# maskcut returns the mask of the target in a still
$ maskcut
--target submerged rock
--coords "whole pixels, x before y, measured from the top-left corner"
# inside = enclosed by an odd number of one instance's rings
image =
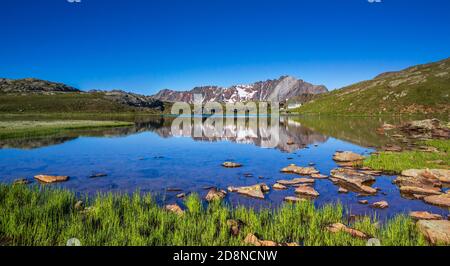
[[[184,212],[179,205],[175,204],[169,204],[164,207],[164,209],[168,211],[176,214],[181,216],[185,213]]]
[[[105,177],[108,175],[105,173],[96,173],[91,175],[90,174],[90,178],[94,178]]]
[[[260,199],[264,199],[264,195],[263,191],[261,187],[261,184],[256,184],[258,185],[239,187],[228,187],[228,191],[233,192],[239,193],[239,194],[251,197]]]
[[[242,167],[242,164],[233,162],[225,162],[221,165],[224,167],[229,168],[237,168]]]
[[[38,175],[34,177],[34,178],[40,181],[45,183],[49,183],[64,182],[68,180],[70,178],[67,176],[58,176],[42,175]]]
[[[351,162],[360,161],[364,160],[365,157],[361,155],[349,151],[346,151],[342,152],[336,152],[333,157],[333,161],[334,160],[338,162]]]
[[[210,202],[216,200],[221,200],[225,197],[227,193],[226,192],[222,190],[218,190],[217,188],[211,188],[208,192],[205,198],[206,201]]]
[[[440,220],[444,218],[441,215],[437,214],[433,214],[426,211],[414,211],[409,213],[410,217],[416,220]]]
[[[347,226],[341,223],[336,223],[327,227],[327,230],[333,233],[344,232],[345,232],[351,235],[351,236],[365,239],[369,237],[364,233],[358,230],[351,228],[347,227]]]
[[[320,194],[313,188],[309,186],[303,185],[299,185],[301,186],[296,187],[295,192],[297,194],[305,196],[312,197],[314,198],[319,196]]]
[[[292,164],[282,169],[281,168],[281,172],[286,173],[290,173],[294,174],[305,175],[318,174],[319,172],[318,170],[313,167],[301,167],[294,165],[296,164]]]
[[[431,244],[439,244],[450,245],[450,221],[446,220],[421,220],[417,222],[417,226]]]

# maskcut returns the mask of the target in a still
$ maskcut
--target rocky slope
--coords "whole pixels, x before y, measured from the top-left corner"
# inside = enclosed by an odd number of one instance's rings
[[[79,90],[61,83],[50,82],[48,81],[31,78],[12,80],[14,79],[10,79],[0,78],[0,92],[7,93],[33,93],[56,92],[79,92]]]
[[[209,86],[197,87],[189,91],[175,91],[166,89],[159,92],[152,97],[161,101],[174,102],[180,101],[192,103],[194,94],[202,94],[204,98],[204,102],[208,102],[212,101],[230,103],[252,101],[275,101],[282,102],[301,95],[310,94],[314,95],[327,92],[328,91],[326,87],[321,85],[314,85],[290,76],[283,76],[278,79],[258,82],[248,85],[237,85],[227,88],[215,86]]]
[[[398,72],[388,72],[380,75],[371,80],[365,81],[337,90],[321,95],[296,110],[297,112],[302,113],[342,114],[349,115],[361,114],[368,115],[391,114],[439,114],[448,115],[450,111],[450,58],[438,62],[414,66]]]

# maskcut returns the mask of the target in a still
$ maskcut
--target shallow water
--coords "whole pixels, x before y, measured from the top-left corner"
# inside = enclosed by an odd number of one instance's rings
[[[213,138],[181,136],[175,136],[171,129],[173,118],[153,117],[136,118],[136,127],[79,132],[36,139],[9,140],[0,142],[0,182],[9,183],[20,177],[31,178],[38,174],[69,175],[70,181],[50,186],[67,188],[81,194],[94,194],[98,192],[131,193],[137,190],[154,194],[161,203],[183,202],[175,197],[178,192],[168,192],[166,188],[180,188],[186,193],[196,192],[203,196],[207,193],[206,187],[214,186],[225,189],[229,186],[252,185],[263,182],[270,185],[281,179],[291,179],[299,176],[280,173],[280,169],[292,163],[301,166],[308,166],[311,162],[323,174],[329,175],[330,171],[337,166],[331,156],[338,150],[347,150],[366,155],[373,152],[375,148],[394,141],[375,133],[375,129],[385,122],[398,123],[392,120],[357,118],[281,117],[279,123],[279,143],[274,148],[266,144],[259,134],[260,129],[252,130],[247,127],[233,129],[236,135],[232,137],[221,136]],[[398,188],[391,183],[395,176],[380,176],[372,187],[379,187],[382,192],[375,196],[357,197],[357,193],[339,194],[338,189],[330,180],[316,180],[315,188],[321,195],[314,201],[318,207],[328,203],[341,202],[351,214],[359,215],[376,213],[382,220],[399,213],[407,213],[413,210],[428,211],[445,215],[449,213],[448,209],[428,205],[419,200],[409,200],[401,197]],[[242,205],[257,207],[274,207],[282,203],[284,196],[294,196],[294,188],[284,191],[272,191],[266,194],[266,200],[251,199],[234,193],[228,193],[226,201],[233,205]],[[357,204],[360,199],[366,199],[370,202],[385,200],[389,201],[390,207],[384,210],[374,210],[368,205]],[[231,160],[244,164],[242,168],[228,169],[222,167],[220,163]],[[106,177],[90,178],[94,173],[107,173]],[[292,145],[287,144],[288,140],[294,141]],[[245,177],[249,172],[254,177]]]

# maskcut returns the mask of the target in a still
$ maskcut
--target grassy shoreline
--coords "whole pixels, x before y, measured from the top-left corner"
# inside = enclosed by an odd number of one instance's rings
[[[123,127],[132,126],[133,122],[111,121],[78,120],[61,120],[59,121],[0,121],[0,139],[9,139],[29,137],[34,137],[45,136],[73,130],[81,130],[101,128]]]
[[[260,239],[275,241],[279,243],[293,242],[307,246],[365,246],[367,240],[356,238],[344,232],[332,233],[327,231],[326,227],[333,223],[340,222],[346,224],[344,215],[345,211],[341,205],[329,205],[316,209],[311,201],[295,204],[286,204],[276,209],[265,209],[258,211],[243,207],[233,208],[219,202],[213,202],[206,207],[195,193],[184,200],[185,211],[182,216],[166,211],[148,194],[143,195],[137,192],[133,195],[99,195],[94,198],[85,198],[86,209],[80,211],[74,207],[78,199],[73,192],[37,186],[29,187],[22,185],[6,185],[0,184],[0,245],[39,246],[56,246],[63,245],[71,238],[78,238],[84,246],[182,246],[186,245],[199,246],[245,246],[244,237],[250,233],[257,235]],[[362,231],[371,237],[379,238],[383,246],[419,246],[429,244],[418,231],[414,222],[409,217],[399,216],[380,224],[376,219],[365,217],[351,224],[351,227]],[[243,225],[238,235],[233,237],[227,224],[228,218],[242,221]]]
[[[439,168],[450,169],[450,140],[429,140],[422,143],[426,146],[437,148],[438,152],[411,151],[393,152],[381,152],[377,154],[369,156],[363,163],[363,165],[375,170],[380,170],[397,174],[401,173],[403,170],[412,169],[421,169],[430,168],[428,169]]]

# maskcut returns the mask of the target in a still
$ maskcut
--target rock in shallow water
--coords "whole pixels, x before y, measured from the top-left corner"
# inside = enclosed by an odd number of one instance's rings
[[[367,195],[373,195],[377,193],[377,190],[369,186],[364,184],[365,183],[370,182],[376,179],[372,176],[368,175],[359,173],[354,170],[350,169],[335,169],[331,171],[332,181],[341,187],[346,189],[357,193],[361,193]]]
[[[333,157],[333,161],[334,160],[338,162],[351,162],[360,161],[364,160],[365,157],[361,155],[349,151],[346,151],[342,152],[336,152]]]
[[[284,190],[288,189],[287,187],[281,184],[277,183],[276,182],[273,186],[273,189],[278,190]]]
[[[450,192],[449,190],[446,194],[436,195],[424,197],[423,199],[426,203],[442,207],[445,207],[450,208]]]
[[[390,207],[389,206],[388,202],[384,201],[378,201],[380,202],[376,202],[372,204],[373,209],[374,208],[383,209]]]
[[[319,172],[318,170],[313,167],[301,167],[294,165],[296,164],[292,164],[280,170],[284,173],[289,173],[301,175],[305,175],[318,174]]]
[[[313,188],[309,186],[303,185],[299,185],[301,186],[296,187],[295,192],[297,194],[310,197],[318,197],[320,194]]]
[[[264,195],[263,191],[261,187],[261,184],[256,184],[258,185],[239,187],[231,187],[233,186],[228,187],[228,191],[233,192],[239,193],[239,194],[251,197],[260,199],[264,199]]]
[[[306,183],[311,184],[315,183],[315,181],[314,179],[306,178],[294,178],[296,179],[288,180],[278,180],[277,183],[286,186],[291,186],[299,184],[304,184]]]
[[[229,168],[237,168],[242,167],[242,164],[233,162],[225,162],[221,165],[224,167]]]
[[[67,176],[58,176],[42,175],[38,175],[34,177],[34,178],[42,182],[46,183],[50,183],[63,182],[68,180],[70,178]]]

